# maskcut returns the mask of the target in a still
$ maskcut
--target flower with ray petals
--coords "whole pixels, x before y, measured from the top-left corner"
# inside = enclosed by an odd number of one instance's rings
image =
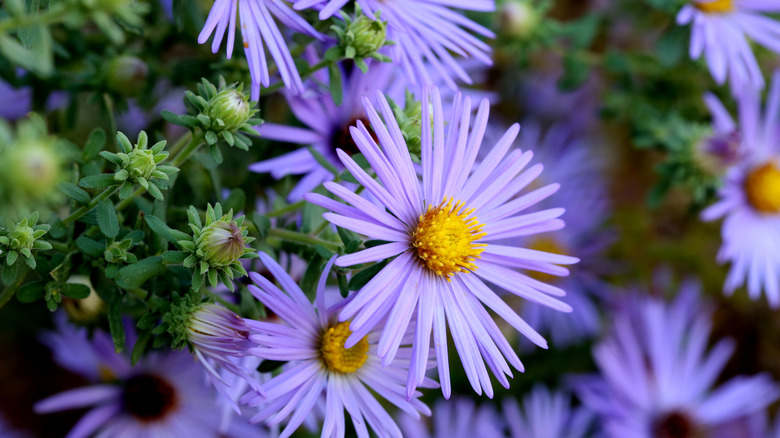
[[[430,416],[430,410],[418,399],[420,392],[407,393],[404,387],[404,379],[409,367],[410,347],[400,348],[396,360],[381,366],[376,355],[378,332],[366,332],[353,346],[345,347],[345,341],[352,333],[350,321],[337,321],[338,311],[344,306],[344,299],[328,307],[325,294],[325,284],[334,259],[327,264],[318,284],[315,303],[311,303],[303,292],[273,259],[261,253],[261,260],[280,285],[281,289],[259,274],[251,273],[251,278],[259,287],[249,286],[251,293],[286,323],[280,324],[247,320],[250,327],[258,333],[249,337],[259,345],[251,351],[262,359],[290,361],[280,374],[263,384],[265,396],[250,392],[241,400],[251,406],[261,406],[260,411],[251,419],[273,425],[291,416],[280,437],[288,437],[297,429],[324,395],[324,420],[321,437],[343,437],[345,433],[344,408],[349,414],[358,436],[369,437],[368,426],[380,437],[402,437],[401,432],[393,419],[377,401],[376,394],[408,413],[419,418],[419,412]],[[438,385],[427,378],[420,386],[431,388]],[[412,337],[400,332],[403,344],[410,342]]]
[[[505,399],[503,403],[503,416],[508,424],[511,438],[583,438],[587,436],[590,427],[594,419],[593,413],[581,407],[573,408],[569,405],[571,397],[560,392],[552,392],[538,383],[530,393],[523,398],[521,408],[513,398]]]
[[[426,426],[425,422],[407,415],[402,416],[400,422],[405,438],[505,438],[503,431],[503,425],[495,409],[489,404],[483,404],[477,407],[472,399],[462,397],[450,401],[440,400],[434,405],[430,422],[432,423],[430,427]]]
[[[326,188],[349,203],[344,204],[319,194],[307,194],[306,200],[333,211],[323,216],[333,224],[387,243],[342,256],[335,262],[339,267],[393,259],[372,279],[341,310],[339,320],[350,320],[353,333],[345,344],[349,348],[385,320],[377,351],[384,365],[395,359],[403,334],[411,324],[414,329],[412,363],[407,381],[408,395],[423,380],[432,333],[444,397],[451,395],[446,335],[448,325],[470,383],[477,393],[493,394],[488,367],[504,387],[510,386],[507,376],[512,376],[509,364],[522,371],[521,362],[485,307],[489,308],[539,346],[546,347],[546,341],[487,286],[486,282],[524,298],[568,313],[571,307],[553,297],[566,295],[563,290],[516,271],[517,267],[559,275],[568,273],[558,265],[577,263],[578,259],[494,242],[563,228],[559,207],[528,214],[521,213],[556,191],[546,187],[520,195],[539,173],[523,170],[532,158],[532,153],[509,149],[519,132],[519,125],[513,125],[479,164],[475,163],[487,124],[489,104],[483,99],[470,131],[470,98],[456,94],[449,119],[445,119],[437,87],[423,91],[422,120],[428,120],[433,109],[432,125],[423,122],[421,153],[422,182],[420,181],[389,104],[379,92],[377,98],[383,119],[366,98],[364,102],[368,118],[382,148],[373,139],[362,122],[351,129],[353,138],[380,181],[375,181],[341,150],[337,153],[347,169],[383,207],[379,206],[335,183],[325,183]]]
[[[471,80],[468,74],[457,62],[452,53],[467,57],[473,57],[488,65],[492,65],[489,45],[474,36],[471,31],[489,38],[494,38],[494,33],[450,9],[455,8],[473,11],[487,12],[495,10],[495,0],[357,0],[357,3],[368,16],[380,16],[382,21],[387,21],[387,38],[398,44],[385,49],[395,64],[400,65],[410,82],[420,86],[434,83],[440,79],[453,89],[457,89],[455,79],[471,84]],[[294,9],[303,9],[327,3],[320,11],[320,19],[326,19],[341,9],[349,0],[295,0]],[[433,66],[433,71],[429,70],[428,65]]]
[[[292,11],[284,2],[269,0],[215,0],[205,24],[198,38],[200,44],[205,43],[213,33],[212,52],[217,53],[227,30],[228,36],[226,46],[228,59],[232,56],[235,41],[236,17],[238,11],[244,50],[248,62],[253,84],[252,91],[252,100],[259,98],[259,85],[270,86],[270,79],[265,50],[267,48],[277,67],[283,82],[287,88],[296,93],[303,91],[304,87],[293,58],[274,18],[291,29],[314,37],[321,38],[320,34],[307,22]]]
[[[735,377],[714,388],[715,383],[733,352],[736,345],[729,340],[719,340],[709,352],[707,347],[711,329],[711,313],[698,299],[698,283],[688,282],[682,285],[676,299],[671,303],[647,296],[635,296],[613,317],[614,325],[608,338],[594,348],[593,355],[601,374],[596,376],[582,376],[574,379],[573,384],[585,406],[595,411],[600,416],[606,436],[612,438],[698,437],[727,438],[737,437],[760,438],[739,432],[754,415],[759,414],[780,395],[778,387],[767,374]]]
[[[718,261],[733,263],[723,288],[727,293],[731,293],[746,282],[750,297],[756,300],[764,290],[771,307],[780,307],[780,222],[780,130],[778,126],[780,106],[780,72],[775,74],[765,111],[762,116],[759,93],[745,93],[739,104],[740,119],[739,134],[741,141],[738,163],[733,166],[726,175],[724,185],[719,192],[719,201],[702,212],[702,218],[708,222],[723,217],[722,234],[723,243],[718,254]],[[714,105],[717,110],[716,123],[728,127],[733,127],[734,123],[720,106]]]
[[[763,14],[780,12],[780,3],[774,0],[693,0],[682,8],[677,17],[677,23],[683,25],[692,23],[690,53],[691,59],[697,59],[704,55],[710,71],[716,82],[722,85],[729,76],[732,93],[737,96],[746,88],[762,89],[765,83],[759,66],[747,37],[759,44],[775,52],[780,54],[780,22]]]

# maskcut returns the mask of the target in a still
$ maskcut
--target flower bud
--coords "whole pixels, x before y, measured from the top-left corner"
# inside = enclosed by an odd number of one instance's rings
[[[82,275],[73,275],[67,281],[67,283],[80,284],[87,286],[90,290],[90,294],[85,299],[75,299],[65,298],[63,305],[66,312],[71,319],[80,323],[89,323],[97,320],[106,308],[106,304],[95,291],[89,277]]]
[[[530,36],[536,29],[540,21],[540,14],[528,0],[511,0],[506,2],[501,6],[498,17],[500,27],[503,33],[513,36],[523,38]]]
[[[385,22],[378,20],[373,20],[361,15],[349,24],[345,36],[347,40],[345,45],[351,46],[354,50],[354,55],[347,57],[354,58],[363,58],[368,57],[373,53],[380,49],[385,44],[387,33],[387,27]]]
[[[25,139],[21,141],[14,147],[9,150],[4,167],[9,174],[7,178],[13,189],[32,199],[44,199],[50,196],[55,189],[61,175],[59,158],[46,140]]]
[[[227,266],[238,260],[244,253],[245,245],[242,227],[240,227],[235,221],[222,219],[205,226],[196,243],[199,251],[202,251],[203,257],[210,265],[216,267]]]
[[[140,59],[133,56],[119,56],[111,61],[107,67],[106,76],[106,84],[109,89],[124,96],[131,96],[139,93],[142,89],[146,81],[148,73],[148,66]]]
[[[220,91],[210,100],[207,114],[212,120],[221,119],[225,126],[220,126],[216,124],[212,124],[212,129],[216,130],[235,131],[241,128],[251,118],[251,107],[245,94],[238,90],[232,88],[228,88]]]
[[[150,179],[157,166],[155,159],[155,154],[152,150],[146,149],[140,149],[136,148],[128,154],[129,162],[128,168],[130,169],[130,176],[136,178],[141,177],[146,179]]]

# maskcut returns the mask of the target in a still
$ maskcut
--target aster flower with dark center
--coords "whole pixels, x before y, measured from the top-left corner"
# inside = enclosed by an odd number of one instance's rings
[[[452,8],[474,11],[487,12],[495,10],[495,1],[489,0],[357,0],[357,3],[368,16],[378,17],[387,22],[387,39],[398,43],[387,48],[390,57],[396,65],[400,65],[410,82],[419,86],[435,83],[442,79],[449,88],[457,89],[456,80],[471,84],[470,76],[457,62],[453,54],[464,57],[472,57],[488,65],[492,64],[489,46],[471,33],[475,33],[490,38],[494,38],[494,33],[456,12]],[[346,4],[348,0],[295,0],[294,9],[303,9],[315,6],[320,7],[320,19],[326,19],[336,13]]]
[[[249,274],[258,286],[250,286],[251,293],[281,319],[283,324],[246,320],[256,333],[249,338],[258,344],[252,351],[257,357],[267,360],[289,361],[280,374],[263,384],[264,396],[251,391],[242,398],[242,402],[261,408],[251,421],[264,421],[269,425],[275,425],[290,417],[280,437],[289,437],[310,414],[315,406],[324,402],[324,420],[321,437],[343,437],[345,433],[345,408],[348,413],[359,437],[369,437],[368,427],[379,437],[402,437],[401,432],[393,419],[379,402],[377,395],[418,419],[420,413],[430,416],[430,410],[418,398],[422,395],[418,390],[407,395],[403,384],[409,365],[410,347],[401,347],[397,359],[383,367],[376,355],[379,332],[365,333],[354,345],[346,346],[345,342],[352,333],[351,322],[337,320],[338,311],[344,306],[344,299],[329,305],[325,286],[334,258],[327,264],[317,287],[315,303],[311,303],[301,289],[275,261],[265,254],[260,254],[262,262],[273,274],[281,289],[259,274]],[[430,388],[438,386],[431,379],[425,379],[420,386]],[[411,336],[402,333],[403,343],[411,342]]]
[[[252,79],[252,100],[259,98],[259,84],[266,87],[270,85],[270,75],[266,59],[266,48],[276,64],[278,71],[285,86],[294,93],[302,92],[304,87],[293,58],[274,18],[288,28],[321,39],[320,34],[306,21],[289,8],[284,2],[268,0],[215,0],[205,24],[198,38],[200,44],[205,43],[213,33],[212,52],[217,53],[227,30],[228,34],[226,45],[228,60],[232,55],[234,47],[237,14],[239,18],[244,49]]]
[[[57,361],[68,369],[83,375],[93,381],[92,385],[65,391],[38,402],[34,407],[35,412],[43,414],[72,409],[91,408],[68,433],[68,438],[95,436],[133,438],[195,436],[199,437],[244,436],[267,436],[265,431],[256,427],[249,429],[238,420],[230,424],[225,435],[220,434],[220,416],[215,396],[205,385],[202,369],[194,362],[189,354],[176,352],[149,354],[133,367],[128,356],[114,353],[110,336],[102,331],[95,332],[93,341],[87,338],[85,329],[76,329],[66,324],[64,318],[58,320],[59,331],[45,335],[45,339],[53,349]],[[126,327],[131,343],[135,335],[131,327]]]
[[[780,395],[778,387],[767,374],[734,377],[716,387],[716,380],[734,351],[734,343],[729,340],[720,340],[711,349],[707,348],[711,327],[711,311],[698,300],[698,283],[688,282],[681,286],[676,299],[671,303],[647,296],[635,296],[613,317],[614,325],[608,337],[594,348],[593,355],[601,375],[576,377],[572,382],[585,406],[599,414],[606,437],[667,438],[732,438],[737,436],[753,438],[758,436],[734,432],[755,415],[759,414]]]
[[[575,258],[494,242],[560,229],[565,225],[558,218],[565,210],[557,208],[526,214],[521,213],[556,191],[547,186],[525,194],[520,193],[535,179],[539,172],[523,171],[533,154],[510,149],[520,129],[514,124],[479,164],[475,163],[487,124],[489,103],[483,100],[476,115],[474,126],[470,129],[470,98],[456,94],[449,119],[444,117],[438,89],[434,87],[423,91],[422,120],[433,120],[422,124],[421,182],[390,106],[380,92],[376,96],[382,119],[367,98],[364,103],[369,120],[382,148],[374,141],[363,123],[352,129],[352,137],[378,177],[379,183],[367,174],[343,150],[337,153],[345,166],[382,208],[340,185],[326,182],[325,188],[349,203],[343,204],[319,194],[306,194],[306,200],[333,211],[323,216],[333,224],[387,243],[338,257],[337,266],[348,266],[391,259],[390,263],[368,282],[341,311],[338,319],[350,322],[352,332],[345,347],[352,347],[377,326],[382,326],[377,352],[384,365],[394,362],[404,333],[410,325],[414,328],[412,362],[407,380],[408,397],[423,380],[432,333],[444,397],[450,396],[447,327],[451,330],[457,351],[473,389],[493,396],[488,367],[503,386],[509,387],[510,365],[522,371],[521,362],[485,307],[489,308],[540,347],[546,347],[546,341],[513,311],[486,283],[492,284],[522,298],[568,313],[572,308],[553,297],[566,295],[563,290],[518,272],[518,268],[565,276],[568,271],[560,266],[578,262]]]
[[[729,293],[746,283],[750,297],[755,300],[764,292],[772,308],[780,306],[780,253],[778,249],[780,245],[780,131],[778,127],[780,104],[780,73],[776,73],[766,106],[762,115],[759,93],[745,93],[739,104],[739,133],[741,140],[738,162],[727,173],[716,203],[701,213],[705,222],[723,218],[722,233],[723,243],[718,254],[718,259],[721,263],[728,262],[732,264],[723,289]]]
[[[728,76],[733,95],[740,95],[744,89],[760,89],[764,87],[764,79],[748,38],[774,52],[780,53],[780,23],[764,14],[780,12],[780,5],[774,0],[692,0],[681,9],[677,17],[678,25],[692,24],[690,55],[693,60],[704,56],[712,76],[718,84],[724,84]]]

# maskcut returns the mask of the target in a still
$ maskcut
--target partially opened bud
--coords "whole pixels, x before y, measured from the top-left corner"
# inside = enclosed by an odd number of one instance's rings
[[[226,220],[222,219],[205,226],[196,242],[198,248],[203,254],[203,258],[212,266],[227,266],[238,260],[244,253],[246,247],[242,228],[237,224],[235,220]]]
[[[246,124],[252,115],[250,106],[247,95],[236,89],[232,88],[227,88],[218,92],[216,96],[209,102],[209,106],[207,114],[212,120],[220,120],[225,124],[222,126],[212,122],[212,130],[236,131]]]

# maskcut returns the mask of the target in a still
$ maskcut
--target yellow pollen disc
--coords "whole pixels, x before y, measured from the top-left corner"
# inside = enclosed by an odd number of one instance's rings
[[[349,328],[349,322],[345,321],[330,327],[323,333],[320,350],[323,359],[329,370],[342,373],[353,373],[363,366],[368,357],[369,344],[366,336],[351,348],[345,348],[344,346],[347,339],[352,333]]]
[[[780,213],[780,170],[774,162],[769,162],[752,170],[748,175],[744,183],[745,194],[750,205],[758,211],[764,213]]]
[[[709,2],[694,2],[695,7],[696,7],[703,12],[708,13],[725,13],[732,12],[734,9],[733,0],[716,0]]]
[[[561,244],[555,239],[549,236],[542,236],[534,239],[527,248],[530,249],[555,254],[566,254],[567,252]],[[525,274],[537,280],[547,283],[552,283],[558,280],[559,277],[543,272],[531,271]]]
[[[486,235],[482,230],[483,226],[475,217],[468,217],[473,213],[474,209],[466,209],[463,202],[458,201],[453,204],[453,198],[445,198],[440,205],[434,206],[430,205],[425,213],[420,216],[418,225],[411,235],[414,248],[421,263],[439,276],[444,276],[449,280],[454,273],[474,271],[478,268],[473,262],[481,253],[487,245],[473,243]]]

